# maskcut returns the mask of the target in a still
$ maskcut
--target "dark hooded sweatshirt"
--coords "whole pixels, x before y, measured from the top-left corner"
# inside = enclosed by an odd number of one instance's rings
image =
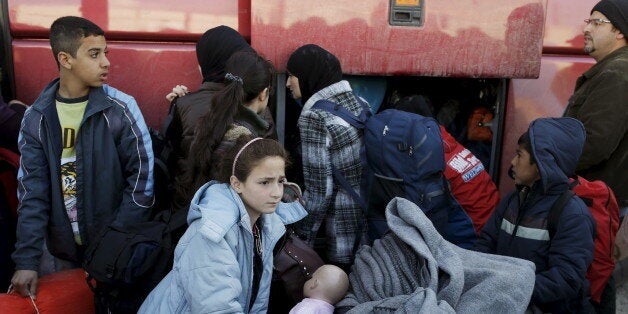
[[[532,149],[539,169],[540,178],[529,190],[519,187],[503,199],[494,213],[486,224],[475,247],[478,251],[527,259],[536,264],[536,281],[531,302],[545,312],[560,313],[574,313],[587,311],[589,286],[585,276],[593,257],[595,223],[588,209],[581,199],[574,196],[565,207],[560,217],[554,236],[550,240],[547,221],[550,209],[554,203],[568,187],[569,181],[567,174],[573,174],[584,143],[585,133],[583,125],[574,118],[542,118],[532,122],[529,129]]]

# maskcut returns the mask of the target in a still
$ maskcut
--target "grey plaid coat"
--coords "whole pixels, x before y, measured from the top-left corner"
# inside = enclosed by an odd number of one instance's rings
[[[316,92],[305,104],[298,122],[302,143],[303,166],[305,186],[304,199],[309,215],[298,223],[295,230],[304,237],[307,243],[312,247],[318,231],[324,220],[326,233],[327,256],[331,262],[348,264],[353,262],[354,255],[353,248],[361,225],[362,235],[366,230],[366,222],[362,209],[342,187],[332,178],[332,163],[359,194],[362,167],[360,157],[360,150],[363,138],[362,133],[340,118],[328,112],[311,108],[316,101],[324,99],[340,104],[357,116],[362,109],[347,81],[341,81]]]

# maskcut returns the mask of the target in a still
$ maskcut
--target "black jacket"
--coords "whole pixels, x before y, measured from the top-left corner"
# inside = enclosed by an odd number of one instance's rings
[[[165,131],[166,138],[172,143],[174,164],[171,172],[173,175],[173,181],[177,184],[185,184],[184,178],[191,165],[192,160],[189,157],[189,152],[194,136],[195,129],[198,123],[199,118],[206,114],[210,110],[212,97],[223,87],[223,83],[209,82],[204,82],[198,91],[189,93],[184,96],[177,99],[173,109],[173,118],[171,123]],[[234,119],[237,125],[241,125],[250,130],[252,134],[266,138],[277,138],[275,131],[274,123],[271,112],[268,108],[258,116],[251,111],[241,107]],[[178,209],[187,208],[192,198],[180,192],[184,189],[176,189],[173,206]],[[207,182],[211,179],[207,177]]]
[[[153,200],[153,156],[150,138],[142,116],[133,98],[108,86],[91,89],[87,106],[78,132],[76,148],[77,204],[79,229],[85,245],[89,244],[103,227],[113,224],[122,226],[148,220]],[[55,104],[55,94],[60,83],[58,79],[49,84],[25,114],[19,141],[19,145],[22,156],[18,177],[19,183],[19,200],[16,250],[12,256],[18,270],[37,270],[42,253],[43,239],[47,239],[48,248],[55,257],[80,263],[80,257],[65,207],[61,188],[60,163],[62,149],[61,138],[61,128]]]
[[[564,116],[576,118],[584,124],[586,131],[586,140],[583,152],[576,170],[578,174],[591,181],[596,180],[602,180],[611,187],[616,196],[620,206],[628,206],[628,136],[628,87],[628,46],[625,46],[611,53],[588,70],[577,80],[574,94],[570,97],[568,106]]]

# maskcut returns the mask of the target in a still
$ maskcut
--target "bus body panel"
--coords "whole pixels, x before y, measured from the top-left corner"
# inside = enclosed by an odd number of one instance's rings
[[[471,0],[449,0],[425,1],[423,8],[424,24],[419,27],[389,25],[390,0],[348,1],[329,0],[309,1],[273,0],[252,0],[251,40],[254,48],[283,70],[290,53],[303,44],[315,43],[327,49],[340,59],[344,73],[363,75],[410,75],[456,77],[537,77],[539,73],[546,0],[514,0],[510,1],[492,0],[477,1]]]

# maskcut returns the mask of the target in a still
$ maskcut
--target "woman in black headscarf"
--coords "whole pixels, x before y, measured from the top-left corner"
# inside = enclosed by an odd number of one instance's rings
[[[166,138],[173,144],[173,157],[169,161],[173,162],[170,168],[173,175],[175,190],[173,205],[176,209],[187,208],[191,199],[187,182],[188,173],[192,163],[189,153],[199,121],[209,113],[213,96],[224,87],[225,75],[225,65],[227,61],[234,53],[241,51],[256,53],[241,35],[232,28],[225,26],[218,26],[205,32],[198,41],[196,45],[196,52],[198,61],[203,78],[203,82],[198,91],[190,93],[174,100],[172,121],[165,131]],[[256,135],[269,138],[276,138],[272,116],[268,108],[263,111],[259,115],[245,108],[241,108],[234,120],[244,122],[253,129],[257,130]]]
[[[342,80],[342,72],[339,60],[334,55],[317,45],[309,44],[299,48],[291,54],[287,64],[288,77],[286,85],[291,91],[294,98],[302,100],[303,108],[298,123],[301,139],[304,180],[306,190],[304,198],[308,208],[309,215],[298,224],[297,230],[311,246],[324,220],[327,246],[327,257],[330,262],[348,270],[353,260],[356,245],[364,233],[365,218],[359,204],[332,177],[332,168],[339,172],[355,190],[359,192],[362,169],[360,158],[360,150],[362,142],[361,132],[330,112],[311,108],[318,100],[328,100],[341,106],[358,117],[363,108],[347,81]]]

